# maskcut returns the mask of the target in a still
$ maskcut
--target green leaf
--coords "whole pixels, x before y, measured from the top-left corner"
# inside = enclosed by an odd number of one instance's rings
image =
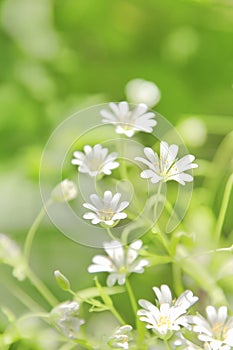
[[[76,295],[76,299],[81,302],[88,300],[88,299],[97,297],[101,296],[99,289],[96,287],[91,287],[77,292]],[[101,287],[105,294],[108,295],[113,295],[123,293],[125,292],[125,287],[120,286],[116,286],[114,287]]]
[[[96,285],[99,291],[101,297],[105,305],[109,307],[109,309],[112,309],[113,305],[111,298],[106,294],[103,288],[99,282],[97,277],[96,275],[94,279],[96,284]]]

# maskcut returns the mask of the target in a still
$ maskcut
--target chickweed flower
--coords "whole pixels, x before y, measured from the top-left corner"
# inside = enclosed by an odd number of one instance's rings
[[[114,160],[118,157],[116,152],[108,154],[108,149],[102,147],[99,143],[93,147],[88,145],[84,146],[84,153],[79,151],[75,151],[73,155],[74,155],[74,159],[72,159],[71,163],[78,166],[78,170],[82,173],[86,173],[93,177],[94,177],[102,173],[106,175],[110,175],[113,169],[117,168],[120,164]]]
[[[20,247],[12,240],[6,235],[2,233],[0,233],[0,262],[13,267],[13,276],[17,278],[17,279],[21,281],[25,279],[26,275],[26,269]]]
[[[177,145],[173,144],[169,146],[166,142],[162,141],[160,144],[160,158],[152,149],[148,147],[144,148],[144,153],[147,159],[140,157],[136,157],[135,160],[137,160],[148,166],[149,169],[145,170],[141,172],[141,177],[147,179],[151,179],[151,183],[166,182],[170,180],[174,180],[181,184],[181,185],[185,185],[185,182],[189,182],[193,181],[193,177],[189,174],[185,173],[185,171],[199,166],[193,162],[195,158],[193,155],[187,155],[181,158],[182,159],[177,159],[177,156],[179,148]]]
[[[77,194],[77,187],[74,182],[71,181],[67,179],[65,179],[54,188],[51,194],[52,199],[57,202],[67,202],[72,200],[76,198]]]
[[[130,110],[129,104],[124,101],[119,103],[110,103],[109,106],[110,110],[104,109],[100,112],[103,118],[103,123],[116,125],[116,133],[120,134],[124,134],[129,137],[132,137],[136,131],[141,131],[149,133],[153,132],[153,127],[158,123],[153,119],[155,115],[153,112],[148,112],[148,108],[146,104],[141,103],[137,105],[134,109]]]
[[[104,243],[103,246],[108,256],[97,255],[92,259],[93,264],[88,267],[88,273],[105,272],[109,272],[109,275],[107,279],[107,286],[112,287],[117,281],[119,285],[124,285],[126,281],[126,277],[131,273],[144,273],[144,267],[149,265],[149,261],[145,259],[138,258],[138,253],[142,246],[142,241],[138,240],[132,243],[127,247],[124,248],[120,242],[116,240]]]
[[[53,309],[50,314],[50,319],[53,324],[55,324],[56,328],[62,333],[69,338],[76,338],[79,332],[80,328],[80,326],[84,324],[84,320],[79,318],[78,316],[79,304],[75,301],[67,301],[61,304],[60,304]]]
[[[121,212],[129,205],[128,201],[119,202],[122,194],[118,193],[114,194],[110,191],[105,191],[102,199],[96,194],[92,194],[90,197],[92,204],[88,203],[84,203],[83,206],[88,209],[92,210],[92,212],[85,213],[83,217],[85,219],[90,219],[93,224],[103,223],[111,227],[114,223],[116,224],[119,220],[127,218],[127,214]]]
[[[233,317],[228,318],[227,311],[227,306],[222,306],[217,310],[212,306],[207,306],[206,311],[207,316],[207,320],[200,315],[194,316],[193,319],[194,324],[193,329],[194,332],[198,333],[198,339],[203,342],[206,349],[215,350],[230,350],[233,346]]]
[[[188,320],[186,317],[187,309],[191,306],[196,302],[198,298],[193,296],[192,292],[188,290],[183,293],[176,301],[172,301],[171,291],[167,285],[162,285],[160,289],[155,286],[153,289],[158,299],[158,307],[154,305],[150,302],[143,299],[139,300],[139,304],[143,309],[138,310],[138,315],[141,316],[140,320],[147,323],[146,327],[153,330],[162,339],[166,339],[170,338],[174,331],[179,331],[181,326],[189,328]]]
[[[131,339],[130,335],[128,334],[132,331],[133,327],[129,325],[125,325],[118,328],[113,335],[109,340],[108,344],[113,348],[119,348],[127,350],[129,349],[129,342]]]

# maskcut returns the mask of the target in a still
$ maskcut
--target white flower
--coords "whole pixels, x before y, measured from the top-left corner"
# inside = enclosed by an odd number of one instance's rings
[[[52,199],[57,202],[65,202],[73,200],[77,195],[77,187],[74,182],[71,181],[67,179],[65,179],[54,188],[51,194]]]
[[[144,308],[138,311],[138,315],[141,316],[140,320],[147,323],[146,327],[149,329],[153,329],[159,336],[161,338],[166,338],[171,336],[174,331],[178,331],[181,326],[189,328],[188,320],[185,315],[187,313],[187,309],[196,302],[198,298],[193,296],[192,292],[188,290],[183,293],[176,301],[172,301],[171,291],[167,285],[162,285],[160,289],[155,286],[153,289],[158,299],[159,307],[155,306],[150,302],[143,299],[139,300],[139,304]]]
[[[148,147],[144,148],[144,152],[147,158],[137,157],[134,159],[141,162],[150,168],[141,172],[141,177],[148,179],[150,178],[152,183],[156,183],[161,181],[164,182],[171,180],[174,180],[178,182],[183,185],[185,185],[185,182],[189,182],[193,181],[193,177],[185,172],[187,170],[198,167],[198,165],[193,162],[195,158],[193,155],[187,155],[178,160],[177,157],[179,147],[177,145],[173,144],[169,146],[166,142],[162,141],[160,144],[160,158],[152,149]]]
[[[96,194],[92,194],[90,197],[92,204],[88,203],[84,203],[83,206],[88,209],[92,210],[92,212],[84,213],[83,218],[92,220],[92,224],[97,224],[102,222],[109,226],[113,226],[114,222],[126,218],[128,214],[120,212],[123,210],[129,205],[129,201],[124,201],[119,203],[121,196],[121,194],[117,192],[114,196],[111,191],[105,191],[104,194],[103,199]]]
[[[77,314],[77,313],[79,309],[79,304],[75,301],[69,302],[71,301],[67,301],[61,304],[60,304],[53,309],[50,314],[50,319],[61,332],[66,336],[70,338],[75,338],[79,332],[80,326],[84,324],[84,320],[79,318]]]
[[[201,316],[194,316],[193,319],[194,326],[193,331],[199,334],[198,336],[199,340],[203,341],[206,347],[212,350],[230,350],[233,346],[233,317],[227,318],[227,307],[223,306],[216,310],[213,306],[209,306],[206,308],[207,320]]]
[[[109,256],[97,255],[92,260],[93,264],[89,266],[88,271],[89,273],[104,272],[108,272],[110,273],[107,279],[107,284],[109,287],[113,286],[117,281],[119,285],[125,284],[126,280],[126,276],[133,272],[138,273],[144,273],[144,267],[149,265],[149,261],[145,259],[138,259],[138,252],[142,246],[142,240],[137,240],[124,249],[121,243],[118,241],[105,242],[103,245],[106,252]]]
[[[20,248],[15,241],[11,240],[8,236],[2,233],[0,233],[0,262],[1,262],[12,267],[13,267],[13,276],[17,278],[17,279],[21,281],[25,279],[26,277],[26,266],[24,262],[23,256]]]
[[[84,146],[84,153],[79,151],[75,151],[73,155],[74,155],[74,159],[72,159],[71,163],[79,166],[78,168],[79,172],[83,173],[87,173],[91,176],[96,176],[102,173],[106,175],[110,175],[113,169],[117,168],[120,164],[114,160],[117,158],[117,153],[112,153],[108,154],[108,148],[102,148],[101,144],[96,144],[93,148],[88,145]]]
[[[158,87],[152,82],[141,79],[133,79],[128,82],[125,89],[126,95],[129,101],[133,103],[145,103],[148,107],[152,107],[154,106],[160,101],[161,97],[161,93]]]
[[[109,340],[108,344],[112,347],[115,348],[119,348],[127,350],[129,349],[129,342],[131,339],[129,335],[133,328],[129,325],[125,325],[118,328],[113,335]]]
[[[158,123],[153,119],[155,115],[153,112],[147,112],[148,108],[145,104],[139,104],[131,111],[127,102],[124,101],[119,103],[109,103],[110,110],[103,109],[100,112],[103,117],[103,123],[116,125],[116,133],[120,134],[124,134],[129,137],[132,137],[136,131],[143,131],[149,133],[153,131],[152,127],[153,127]]]

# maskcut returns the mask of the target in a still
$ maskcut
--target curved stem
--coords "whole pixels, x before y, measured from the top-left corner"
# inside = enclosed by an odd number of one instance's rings
[[[111,239],[115,240],[116,239],[112,233],[109,227],[106,227],[107,232]]]
[[[53,307],[57,305],[59,302],[55,297],[50,291],[44,283],[36,276],[32,270],[28,267],[26,274],[28,278],[38,291],[44,298],[48,303],[49,305]]]
[[[32,225],[29,230],[24,244],[24,248],[23,253],[26,264],[28,263],[30,256],[31,248],[33,240],[35,236],[35,234],[40,224],[46,213],[46,208],[44,205],[35,219]],[[48,206],[52,204],[52,200],[50,198],[46,204],[46,206]]]
[[[168,350],[172,350],[170,345],[168,341],[166,340],[164,340],[166,347]]]
[[[220,238],[223,225],[226,213],[228,206],[229,201],[233,183],[233,175],[232,173],[227,182],[225,189],[221,206],[218,219],[217,221],[215,233],[214,233],[216,245],[218,243]]]

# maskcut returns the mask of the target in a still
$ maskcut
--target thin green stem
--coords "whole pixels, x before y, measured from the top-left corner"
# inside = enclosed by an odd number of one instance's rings
[[[30,256],[31,248],[34,237],[37,230],[40,224],[46,213],[46,206],[49,207],[47,206],[51,205],[52,201],[53,200],[49,199],[45,207],[44,205],[35,219],[33,223],[28,232],[25,242],[24,247],[24,251],[23,253],[26,264],[28,264]]]
[[[42,312],[44,311],[43,308],[26,293],[18,286],[14,283],[14,284],[4,278],[2,281],[7,288],[10,292],[13,295],[24,305],[30,310],[33,312]]]
[[[116,239],[112,233],[109,227],[106,227],[107,232],[111,239],[115,240]]]
[[[158,205],[160,198],[161,191],[162,187],[162,182],[159,182],[158,188],[156,201],[154,207],[154,214],[156,220],[157,218],[157,213]],[[157,219],[156,222],[158,221]]]
[[[164,342],[166,346],[166,347],[168,350],[172,350],[172,349],[169,342],[167,341],[169,340],[164,340]]]
[[[218,244],[220,238],[223,225],[226,213],[228,206],[229,201],[233,183],[233,174],[231,174],[227,182],[225,189],[221,206],[218,219],[217,221],[216,228],[214,235],[216,244]]]
[[[89,350],[93,350],[93,346],[86,341],[87,340],[81,339],[75,339],[74,341],[78,344],[79,344],[83,347]]]
[[[26,274],[28,278],[38,291],[44,298],[48,303],[49,305],[53,307],[57,305],[59,303],[57,299],[55,297],[50,291],[47,287],[35,274],[28,266],[26,273]]]
[[[128,279],[126,279],[126,288],[131,304],[133,311],[135,315],[137,331],[138,331],[137,344],[139,349],[144,349],[143,343],[145,336],[145,334],[146,330],[144,325],[139,319],[137,315],[138,307],[133,291]]]
[[[112,313],[116,318],[122,325],[125,325],[126,323],[123,319],[119,313],[115,308],[113,304],[111,308],[110,309],[110,310]]]

